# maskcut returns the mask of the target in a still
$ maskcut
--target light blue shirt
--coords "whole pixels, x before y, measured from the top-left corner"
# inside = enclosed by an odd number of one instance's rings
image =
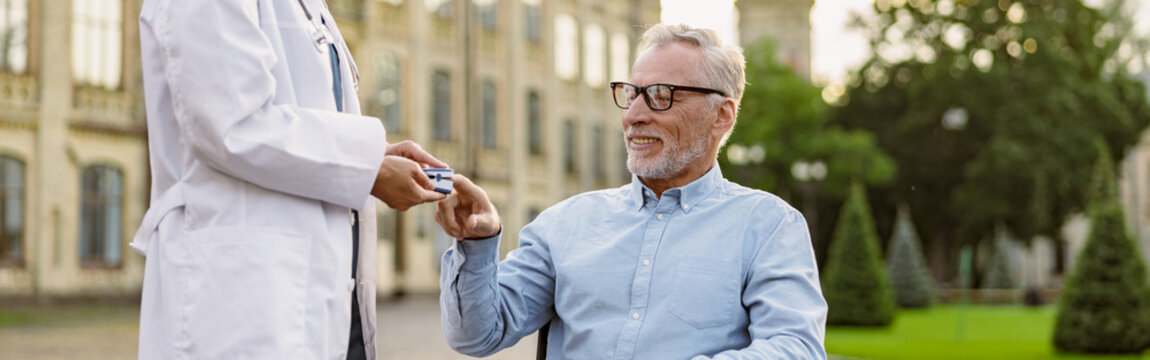
[[[498,238],[461,241],[443,255],[441,306],[443,329],[452,348],[471,356],[487,356],[512,345],[550,321],[548,359],[825,359],[824,337],[827,306],[821,292],[807,225],[801,214],[776,196],[726,181],[715,164],[707,174],[683,187],[666,190],[660,200],[634,176],[629,186],[580,194],[547,209],[521,231],[519,247],[498,263]]]

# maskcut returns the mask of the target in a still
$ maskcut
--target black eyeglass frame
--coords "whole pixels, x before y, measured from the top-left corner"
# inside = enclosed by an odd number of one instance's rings
[[[667,111],[674,105],[674,95],[677,90],[681,90],[707,94],[718,94],[726,98],[727,96],[724,92],[715,89],[677,85],[661,83],[649,84],[645,86],[639,86],[625,82],[617,81],[610,83],[613,99],[617,107],[624,110],[629,109],[630,105],[625,106],[619,103],[618,98],[614,93],[625,86],[630,86],[636,88],[638,95],[636,97],[642,96],[648,108],[654,111]],[[665,86],[669,88],[670,94],[669,100],[666,108],[656,108],[653,104],[647,89],[651,88],[656,86]],[[634,98],[627,100],[633,104]]]

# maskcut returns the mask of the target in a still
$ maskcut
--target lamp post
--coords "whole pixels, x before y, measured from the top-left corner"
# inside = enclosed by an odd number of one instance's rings
[[[827,168],[825,163],[820,160],[809,162],[801,159],[793,164],[791,170],[792,176],[797,180],[799,189],[803,194],[803,213],[808,223],[809,229],[813,244],[816,249],[816,255],[821,245],[821,241],[817,235],[818,223],[817,205],[816,198],[816,189],[817,183],[822,181],[827,174]]]

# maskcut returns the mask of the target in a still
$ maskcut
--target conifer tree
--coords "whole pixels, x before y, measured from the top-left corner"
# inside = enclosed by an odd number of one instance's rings
[[[904,308],[921,308],[930,306],[934,295],[934,283],[927,269],[916,231],[907,206],[903,205],[899,207],[896,221],[891,239],[887,249],[887,265],[897,305]]]
[[[1011,271],[1012,265],[1010,253],[1010,246],[1013,241],[1006,230],[1000,226],[996,233],[993,245],[993,250],[982,279],[981,288],[988,289],[1013,289],[1015,285],[1011,275]]]
[[[1147,270],[1136,245],[1126,231],[1125,216],[1116,196],[1114,169],[1105,147],[1101,146],[1089,197],[1091,201],[1088,211],[1091,222],[1091,227],[1085,246],[1077,258],[1073,272],[1069,277],[1060,298],[1053,339],[1054,346],[1061,351],[1093,353],[1139,353],[1150,347],[1150,288],[1147,283]]]
[[[823,284],[825,297],[828,303],[828,325],[887,326],[893,321],[895,308],[889,277],[883,264],[877,236],[869,207],[862,186],[856,183],[852,185],[847,199],[840,213],[829,251],[826,274]]]

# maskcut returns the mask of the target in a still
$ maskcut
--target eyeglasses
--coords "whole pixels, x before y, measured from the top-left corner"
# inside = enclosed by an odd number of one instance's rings
[[[615,104],[622,109],[628,109],[641,93],[647,106],[654,111],[666,111],[672,107],[674,100],[674,95],[676,91],[688,91],[707,94],[718,94],[726,98],[726,93],[713,89],[657,83],[640,87],[626,82],[612,82],[610,84]]]

